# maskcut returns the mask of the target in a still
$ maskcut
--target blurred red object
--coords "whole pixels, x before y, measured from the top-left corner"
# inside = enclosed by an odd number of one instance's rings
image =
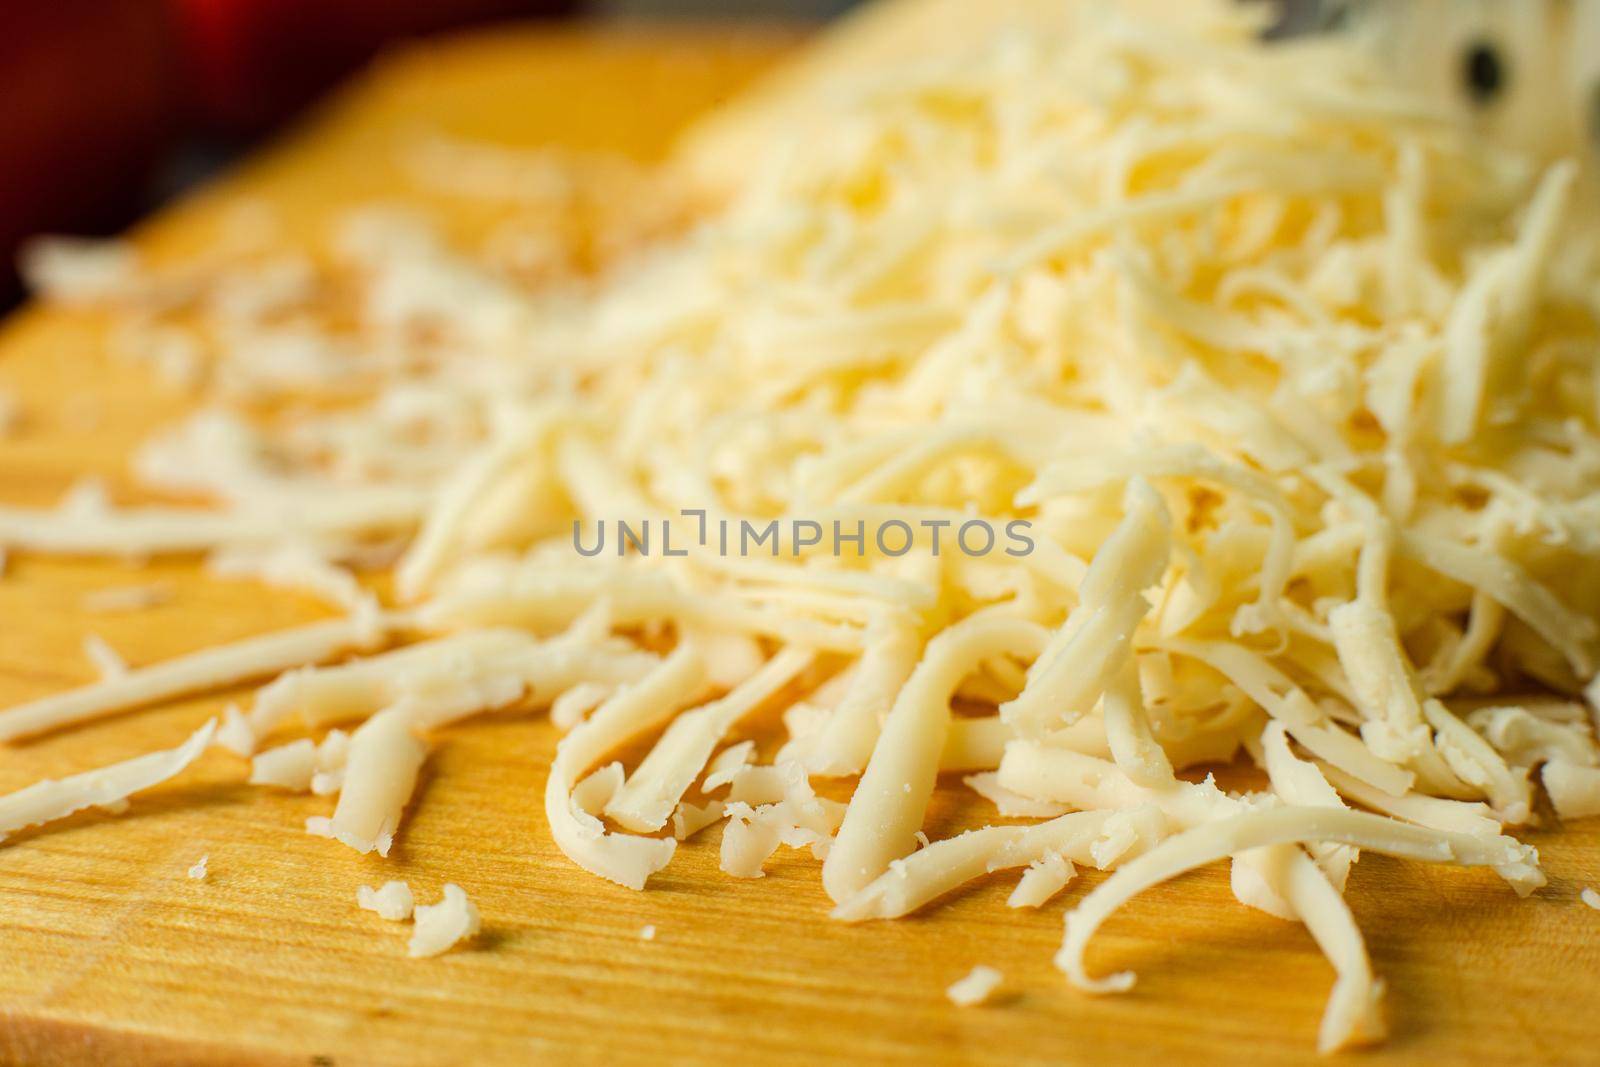
[[[289,116],[392,40],[494,18],[564,13],[575,0],[0,0],[0,85],[5,87],[6,103],[0,117],[0,302],[15,294],[12,266],[20,240],[41,232],[103,232],[124,225],[147,202],[152,174],[180,136],[196,133],[235,139],[259,133]]]
[[[146,168],[175,133],[182,95],[177,52],[165,10],[148,0],[0,0],[0,85],[5,86],[6,103],[0,115],[0,252],[9,262],[20,239],[43,230],[91,230],[114,225],[140,204]]]
[[[570,0],[170,0],[182,35],[198,118],[209,126],[230,132],[253,132],[273,123],[307,102],[349,70],[370,58],[386,41],[479,21],[522,15],[559,13],[571,7]]]

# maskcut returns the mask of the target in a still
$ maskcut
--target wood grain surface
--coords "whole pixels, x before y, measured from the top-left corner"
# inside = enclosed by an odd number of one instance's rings
[[[1142,979],[1129,996],[1092,998],[1070,990],[1052,964],[1064,906],[1084,892],[1082,883],[1036,913],[1005,908],[1011,878],[989,879],[903,922],[848,926],[829,921],[815,861],[781,851],[761,881],[735,881],[717,872],[717,830],[689,843],[646,893],[632,893],[578,871],[555,850],[541,815],[542,784],[556,734],[540,717],[499,717],[454,727],[437,746],[393,855],[383,862],[300,832],[304,818],[330,810],[328,799],[263,792],[243,785],[245,763],[215,749],[178,780],[138,798],[124,818],[89,813],[0,847],[0,1061],[27,1064],[439,1064],[777,1062],[1280,1064],[1310,1062],[1331,972],[1304,930],[1234,903],[1221,865],[1149,891],[1108,923],[1089,953],[1094,969],[1136,968]],[[143,228],[139,240],[156,255],[179,255],[210,240],[230,204],[264,197],[307,234],[343,205],[402,193],[387,147],[415,124],[510,144],[554,143],[656,156],[687,117],[729,93],[783,50],[780,36],[511,30],[418,49],[386,61],[302,132]],[[1600,914],[1578,902],[1584,885],[1600,886],[1600,827],[1593,822],[1535,833],[1552,885],[1523,902],[1485,871],[1440,870],[1364,855],[1351,878],[1350,899],[1388,989],[1391,1042],[1360,1061],[1444,1064],[1600,1063]],[[15,555],[0,583],[0,706],[91,679],[80,643],[93,630],[136,664],[317,616],[314,604],[246,583],[206,580],[195,563],[67,562]],[[83,473],[104,474],[120,499],[135,499],[121,466],[140,439],[189,403],[104,354],[104,323],[91,314],[25,308],[0,331],[0,386],[24,402],[23,432],[0,443],[0,499],[46,504]],[[221,693],[0,750],[0,790],[175,743],[225,702]],[[355,909],[355,887],[393,877],[408,879],[426,901],[455,880],[480,904],[485,928],[480,942],[431,961],[405,959],[405,929]],[[173,592],[169,602],[136,613],[89,613],[81,601],[87,591],[160,580]],[[1004,971],[1004,994],[992,1005],[957,1010],[943,990],[979,962]],[[983,819],[954,781],[941,788],[927,832],[937,838]],[[208,853],[210,877],[194,882],[185,870]]]

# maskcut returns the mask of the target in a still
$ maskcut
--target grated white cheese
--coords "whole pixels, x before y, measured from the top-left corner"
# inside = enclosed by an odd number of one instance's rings
[[[351,736],[341,729],[332,729],[317,746],[313,772],[311,776],[309,786],[312,793],[319,796],[336,794],[343,786]]]
[[[360,610],[369,603],[370,597],[351,573],[333,564],[323,555],[304,544],[295,542],[277,545],[270,548],[242,548],[218,550],[207,558],[207,570],[212,575],[228,578],[253,578],[269,586],[304,592],[321,600],[330,606],[352,612]]]
[[[714,799],[703,805],[696,805],[682,801],[675,810],[671,821],[674,838],[680,841],[685,840],[721,819],[725,813],[725,805],[723,801]]]
[[[390,921],[403,921],[411,918],[415,907],[412,891],[406,882],[390,880],[376,890],[364,884],[357,889],[357,902],[359,908],[373,912],[383,919]]]
[[[1600,767],[1585,766],[1557,760],[1553,760],[1543,765],[1542,781],[1557,813],[1562,819],[1575,819],[1600,815]]]
[[[729,746],[718,753],[707,765],[705,777],[702,782],[702,789],[708,792],[732,783],[750,763],[755,750],[755,743],[751,739]]]
[[[118,711],[234,683],[309,662],[320,661],[347,649],[369,646],[383,639],[384,630],[374,634],[369,628],[347,620],[336,620],[311,624],[200,651],[129,671],[126,675],[0,711],[0,740],[12,740],[98,718]]]
[[[0,840],[21,829],[60,819],[90,806],[119,811],[129,796],[159,784],[179,774],[200,755],[210,742],[216,724],[212,719],[176,748],[140,756],[58,780],[44,780],[16,792],[0,797]]]
[[[1045,647],[1046,635],[1035,623],[980,613],[934,637],[889,712],[872,755],[823,867],[824,886],[834,901],[844,901],[887,869],[889,861],[915,850],[915,832],[920,829],[949,730],[951,697],[958,682],[977,664],[990,656],[1019,649],[1036,655]]]
[[[164,583],[147,583],[95,590],[86,594],[80,600],[80,606],[85,611],[96,613],[117,613],[142,611],[171,601],[173,594],[171,587]]]
[[[89,480],[53,509],[0,506],[0,545],[63,554],[207,553],[212,570],[307,590],[351,616],[198,653],[0,713],[0,740],[268,675],[248,715],[227,711],[217,742],[243,755],[297,715],[307,728],[351,727],[259,753],[251,777],[339,798],[307,831],[387,853],[436,729],[487,711],[546,708],[564,734],[545,784],[544,813],[557,847],[582,869],[640,890],[694,833],[722,820],[722,869],[757,878],[780,847],[810,850],[840,920],[894,919],[991,870],[1025,868],[1009,903],[1040,907],[1084,865],[1116,871],[1073,911],[1060,961],[1078,985],[1107,990],[1082,972],[1082,945],[1105,915],[1149,883],[1225,858],[1237,900],[1307,927],[1335,972],[1318,1039],[1324,1051],[1382,1036],[1381,988],[1341,890],[1360,849],[1493,868],[1519,892],[1541,884],[1534,854],[1504,832],[1533,818],[1535,774],[1564,820],[1600,813],[1600,753],[1592,715],[1509,691],[1600,694],[1600,363],[1594,359],[1600,216],[1571,165],[1518,156],[1508,142],[1550,151],[1556,119],[1520,104],[1469,117],[1404,94],[1353,39],[1263,46],[1257,16],[1218,0],[1175,5],[906,0],[869,9],[785,77],[692,132],[666,174],[707,195],[698,225],[572,286],[530,293],[510,279],[573,261],[560,237],[502,230],[474,257],[421,218],[378,208],[352,214],[325,255],[286,246],[283,226],[258,218],[189,264],[144,265],[130,246],[36,245],[24,269],[54,300],[103,306],[121,347],[202,396],[202,411],[141,448],[133,467],[144,488],[211,504],[116,506]],[[597,188],[626,189],[656,227],[675,199],[636,171],[436,139],[407,149],[406,172],[445,194],[555,203],[576,219]],[[1035,820],[930,841],[926,818],[939,773],[959,773],[1006,818]],[[1262,791],[1235,795],[1176,772],[1246,751],[1267,774]],[[416,930],[430,952],[477,924],[464,894],[450,886]],[[398,612],[382,611],[354,571],[397,559]],[[772,763],[755,763],[758,713],[788,732]],[[858,777],[847,807],[816,794],[812,779]],[[62,804],[118,805],[118,794],[79,783]],[[351,321],[323,322],[330,293]]]
[[[316,767],[317,745],[308,739],[301,739],[256,754],[251,761],[249,784],[270,785],[296,792],[309,791]]]
[[[403,709],[392,708],[373,716],[351,735],[344,771],[344,779],[329,827],[332,837],[361,853],[377,852],[386,857],[429,747],[414,733],[410,718]],[[315,768],[316,748],[306,741],[303,766],[307,789]]]
[[[433,957],[444,953],[461,941],[476,935],[482,927],[478,910],[460,887],[452,883],[446,883],[443,888],[441,902],[431,905],[417,905],[414,910],[414,929],[408,944],[408,956],[415,958]]]
[[[208,863],[209,855],[203,855],[197,862],[187,869],[187,877],[193,880],[205,880],[208,876]]]
[[[699,693],[704,683],[704,664],[694,644],[684,643],[639,682],[623,686],[585,721],[562,739],[546,781],[545,811],[554,839],[565,855],[583,868],[628,888],[641,889],[649,877],[666,865],[676,849],[676,841],[605,832],[598,819],[575,804],[571,796],[574,777],[588,769],[605,754],[665,721]]]
[[[680,714],[605,807],[605,814],[627,829],[643,833],[660,829],[706,764],[720,739],[743,719],[795,679],[813,660],[812,652],[796,649],[783,651],[749,675],[721,699]]]
[[[986,827],[939,841],[900,860],[854,895],[837,904],[832,917],[848,921],[897,918],[911,912],[968,881],[1000,869],[1027,866],[1054,853],[1091,866],[1100,866],[1095,851],[1115,813],[1106,811],[1073,812],[1032,826]],[[1136,825],[1134,848],[1158,841],[1165,827],[1159,812],[1149,805],[1121,813]]]
[[[999,775],[993,771],[966,776],[963,780],[972,790],[991,802],[1001,816],[1009,818],[1052,818],[1066,813],[1069,809],[1065,805],[1034,799],[1011,791],[999,784]]]
[[[1075,877],[1076,871],[1072,862],[1058,853],[1053,853],[1030,864],[1007,901],[1007,906],[1012,908],[1041,907],[1057,894]]]
[[[229,703],[223,710],[221,724],[216,732],[215,739],[216,744],[239,756],[249,758],[255,749],[256,739],[247,719],[235,703]]]
[[[117,651],[98,634],[90,633],[83,638],[83,650],[86,657],[95,668],[103,681],[112,681],[125,677],[129,672],[129,666]]]
[[[763,878],[765,862],[781,847],[809,848],[815,858],[825,859],[831,850],[833,837],[844,814],[844,805],[816,796],[801,765],[790,761],[766,766],[748,765],[737,770],[731,783],[728,802],[720,811],[727,819],[721,844],[720,867],[725,873],[744,878]]]
[[[583,682],[561,693],[551,704],[550,714],[551,722],[564,732],[568,732],[582,722],[583,718],[607,699],[613,693],[613,688],[602,683],[592,682]]]
[[[965,976],[949,986],[946,991],[946,995],[953,1004],[962,1007],[969,1007],[985,1003],[991,999],[1003,980],[1003,976],[999,970],[983,965],[977,965]]]
[[[92,303],[120,297],[137,280],[138,257],[132,246],[122,242],[58,236],[33,238],[18,253],[18,269],[30,291],[44,299],[64,303]]]

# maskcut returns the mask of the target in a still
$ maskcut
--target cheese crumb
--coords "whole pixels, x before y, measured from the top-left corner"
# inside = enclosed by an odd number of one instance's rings
[[[639,939],[646,941],[653,941],[656,936],[656,926],[648,924],[639,929]]]
[[[404,921],[412,916],[415,906],[413,894],[407,882],[391,880],[375,890],[365,884],[359,887],[357,893],[358,908],[376,913],[380,918],[391,921]]]
[[[332,729],[316,748],[316,769],[310,779],[310,789],[313,794],[323,796],[336,794],[342,789],[345,776],[345,768],[350,742],[350,735],[344,730]]]
[[[1580,895],[1582,902],[1592,909],[1600,910],[1600,893],[1592,888],[1585,888]]]
[[[215,744],[239,756],[248,757],[255,751],[256,739],[247,719],[236,704],[231,703],[224,708],[221,724],[215,734]]]
[[[417,906],[414,911],[415,927],[408,946],[408,955],[413,958],[433,957],[443,953],[462,940],[476,935],[480,929],[480,917],[476,907],[460,887],[448,882],[443,888],[443,896],[439,904]]]
[[[195,880],[204,880],[208,874],[207,864],[209,858],[208,854],[202,856],[199,860],[188,869],[187,874],[188,878]]]
[[[1074,864],[1058,853],[1053,853],[1029,866],[1008,899],[1007,904],[1010,908],[1040,907],[1061,891],[1076,874]]]
[[[965,1007],[978,1005],[989,1001],[1002,980],[1003,974],[994,968],[983,965],[977,965],[965,976],[947,988],[946,995],[954,1005]]]

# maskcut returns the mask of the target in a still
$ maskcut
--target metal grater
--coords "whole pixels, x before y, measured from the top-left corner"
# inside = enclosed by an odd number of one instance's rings
[[[1497,142],[1547,158],[1576,157],[1591,165],[1600,164],[1600,0],[1282,0],[1268,37],[1281,38],[1316,32],[1350,32],[1365,38],[1405,85],[1467,120]]]

